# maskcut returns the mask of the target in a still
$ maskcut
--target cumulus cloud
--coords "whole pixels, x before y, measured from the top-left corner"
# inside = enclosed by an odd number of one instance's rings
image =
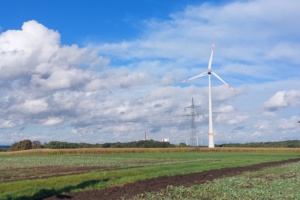
[[[59,118],[50,118],[46,120],[43,124],[47,126],[51,126],[56,125],[62,123],[63,119]]]
[[[58,69],[54,71],[49,75],[45,76],[42,75],[44,74],[37,75],[33,74],[31,81],[33,85],[40,87],[43,89],[49,89],[53,90],[60,89],[66,89],[82,85],[87,82],[90,78],[89,74],[85,73],[80,70],[76,69],[72,69],[64,70]]]
[[[87,48],[80,48],[76,45],[67,46],[60,44],[60,36],[58,31],[51,30],[36,21],[32,20],[24,23],[21,30],[8,30],[0,34],[0,64],[1,92],[2,96],[0,106],[2,110],[1,115],[4,120],[1,123],[1,127],[12,128],[23,124],[29,126],[32,124],[41,123],[46,126],[59,124],[64,116],[68,116],[70,121],[76,112],[76,106],[78,96],[77,90],[82,90],[95,79],[95,70],[101,71],[109,64],[109,60],[98,55],[98,53]],[[48,118],[49,115],[55,115],[51,118]],[[68,98],[61,95],[67,94]],[[75,110],[70,111],[71,108]]]
[[[264,103],[265,109],[273,111],[275,111],[281,108],[289,106],[296,106],[300,105],[300,90],[290,90],[288,91],[280,91],[276,92],[276,94],[272,96],[269,100]]]
[[[62,46],[60,43],[60,36],[58,32],[50,29],[33,20],[24,23],[21,30],[11,30],[1,33],[0,38],[0,52],[4,52],[0,57],[0,77],[3,79],[14,80],[20,78],[31,78],[33,83],[53,89],[54,88],[67,88],[84,81],[81,79],[86,79],[88,75],[81,69],[82,65],[87,65],[95,68],[95,63],[104,65],[108,63],[105,59],[99,56],[94,52],[89,52],[87,48],[80,48],[76,45],[68,46]]]
[[[27,100],[22,104],[19,106],[17,106],[20,110],[22,112],[34,114],[36,114],[47,111],[48,110],[48,106],[47,102],[43,99],[38,99],[34,100]]]
[[[240,124],[240,123],[245,121],[250,116],[244,115],[233,113],[230,114],[218,114],[215,119],[215,122],[221,124],[236,125]]]
[[[50,30],[35,21],[31,21],[23,23],[22,30],[9,30],[1,34],[0,39],[1,52],[16,52],[12,54],[1,55],[0,73],[1,78],[8,78],[6,79],[15,78],[21,76],[25,76],[29,72],[34,72],[36,66],[43,62],[47,61],[57,50],[59,47],[59,41],[60,37],[58,33],[52,30]]]

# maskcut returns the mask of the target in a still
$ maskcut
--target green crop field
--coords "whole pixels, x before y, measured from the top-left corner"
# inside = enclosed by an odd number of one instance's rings
[[[277,161],[300,157],[299,153],[299,149],[289,152],[284,149],[271,152],[262,150],[261,152],[256,149],[252,151],[240,149],[240,151],[231,152],[213,151],[168,152],[132,153],[87,154],[59,154],[53,153],[49,154],[31,153],[18,154],[4,153],[0,155],[0,199],[38,199],[57,194],[94,189],[101,189],[109,187],[122,185],[139,180],[147,179],[167,175],[169,176],[181,174],[187,174],[207,170],[239,166],[243,166],[265,162],[273,161]]]
[[[284,199],[288,200],[295,199],[300,199],[300,193],[299,189],[300,181],[300,162],[287,164],[277,167],[272,167],[256,172],[247,172],[237,176],[219,179],[202,185],[195,185],[191,187],[182,187],[184,186],[177,187],[171,186],[158,192],[140,194],[132,198],[132,200],[145,199],[164,199],[168,200],[175,199],[221,199],[225,200],[240,199],[255,199],[259,200],[268,199]]]

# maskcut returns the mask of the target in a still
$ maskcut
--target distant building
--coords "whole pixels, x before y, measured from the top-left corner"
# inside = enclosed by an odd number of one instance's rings
[[[169,137],[167,138],[162,138],[162,142],[169,142]]]

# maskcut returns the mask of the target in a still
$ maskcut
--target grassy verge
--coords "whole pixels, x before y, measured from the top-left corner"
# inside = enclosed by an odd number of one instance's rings
[[[130,154],[98,155],[91,155],[91,158],[87,159],[86,156],[64,155],[45,155],[31,156],[26,156],[22,161],[24,166],[31,167],[32,160],[44,158],[45,165],[62,164],[73,166],[81,163],[88,165],[98,165],[103,160],[111,162],[118,160],[120,165],[127,163],[126,159],[134,162],[138,162],[142,159],[145,163],[141,166],[136,168],[130,168],[121,170],[95,171],[87,173],[32,180],[26,180],[0,183],[0,199],[38,199],[57,194],[93,189],[100,189],[118,185],[121,185],[139,180],[167,175],[185,174],[207,170],[238,166],[243,166],[265,162],[282,160],[299,157],[298,153],[260,153],[218,152],[200,153],[150,153]],[[10,159],[19,158],[11,162],[9,166],[6,162],[8,168],[13,168],[13,163],[24,157],[12,156],[0,156],[1,163],[5,163],[1,159]],[[60,162],[53,162],[56,160],[60,160]],[[48,158],[50,161],[46,162]],[[84,162],[86,158],[86,163]]]

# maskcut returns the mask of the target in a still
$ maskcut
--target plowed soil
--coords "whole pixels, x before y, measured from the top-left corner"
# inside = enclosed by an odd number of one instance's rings
[[[16,168],[6,169],[5,171],[1,172],[0,173],[0,183],[2,182],[6,182],[20,180],[36,179],[43,178],[47,178],[57,176],[76,174],[93,171],[103,171],[120,169],[124,169],[125,168],[115,167],[77,167],[55,166],[48,166],[46,167],[40,167],[20,168]]]
[[[47,200],[62,199],[83,200],[104,200],[119,199],[122,197],[128,198],[145,192],[149,192],[158,191],[165,188],[169,185],[178,186],[190,186],[198,184],[202,184],[208,181],[211,181],[215,179],[231,176],[235,176],[247,171],[257,171],[262,169],[268,167],[276,166],[288,163],[300,161],[300,157],[296,159],[293,159],[281,161],[273,162],[262,163],[249,166],[242,167],[226,168],[195,173],[183,175],[171,176],[166,176],[150,179],[142,180],[124,185],[125,186],[107,188],[102,190],[97,190],[85,191],[76,193],[66,194],[47,198]]]

